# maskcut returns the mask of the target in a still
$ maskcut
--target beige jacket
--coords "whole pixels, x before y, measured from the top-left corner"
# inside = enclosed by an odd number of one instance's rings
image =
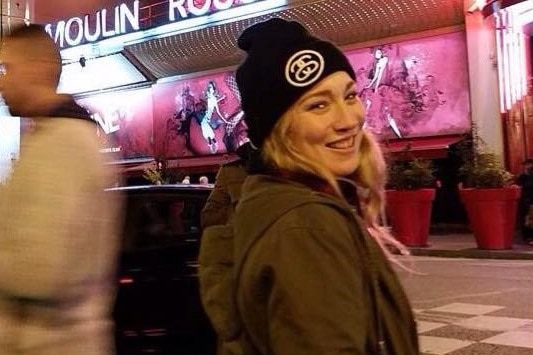
[[[48,118],[38,120],[36,130],[23,139],[21,157],[7,186],[0,190],[0,355],[108,355],[114,352],[112,339],[113,329],[110,314],[115,291],[115,268],[120,202],[117,197],[103,191],[115,182],[116,177],[104,164],[95,133],[96,127],[89,121],[78,119]]]

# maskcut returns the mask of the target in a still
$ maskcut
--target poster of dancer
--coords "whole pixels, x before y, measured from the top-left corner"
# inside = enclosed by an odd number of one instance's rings
[[[154,86],[154,136],[156,144],[156,155],[170,158],[221,154],[234,151],[240,136],[244,133],[243,113],[240,109],[240,99],[233,73],[219,73],[186,80],[160,84]]]
[[[103,153],[112,154],[114,159],[129,159],[153,156],[152,141],[153,109],[151,88],[135,90],[112,92],[81,98],[76,101],[89,112],[98,125],[97,133],[103,142]]]
[[[383,138],[400,138],[464,133],[470,131],[469,106],[469,95],[466,44],[465,35],[461,32],[446,34],[351,51],[347,55],[356,72],[359,94],[367,111],[366,128]]]

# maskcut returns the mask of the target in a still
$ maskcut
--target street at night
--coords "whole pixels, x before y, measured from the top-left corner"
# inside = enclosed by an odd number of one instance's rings
[[[523,260],[461,259],[417,256],[401,260],[421,274],[411,274],[401,271],[400,276],[416,313],[422,354],[472,355],[477,354],[533,354],[533,276],[533,260]]]

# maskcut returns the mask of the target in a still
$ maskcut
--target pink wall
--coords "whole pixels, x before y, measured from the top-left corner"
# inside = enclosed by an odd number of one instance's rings
[[[154,101],[154,138],[156,155],[171,158],[186,156],[218,154],[233,151],[238,141],[242,126],[239,99],[237,95],[232,73],[225,73],[213,74],[185,80],[154,85],[153,89]],[[208,99],[207,89],[211,82],[215,84],[214,98]],[[213,105],[216,99],[218,111]],[[214,138],[214,142],[210,141]]]
[[[367,128],[375,133],[381,139],[394,138],[400,134],[403,138],[445,135],[465,133],[470,130],[470,108],[465,36],[463,32],[454,32],[441,35],[397,42],[379,47],[387,58],[384,73],[378,86],[369,86],[375,67],[377,47],[359,49],[346,52],[357,74],[357,78],[360,95],[367,109]],[[244,128],[233,73],[228,71],[176,81],[156,84],[149,89],[104,94],[79,101],[94,113],[99,112],[122,125],[114,136],[121,141],[118,146],[125,158],[152,156],[165,159],[223,154],[234,149],[242,138]],[[209,100],[208,89],[212,81],[215,88]]]
[[[427,136],[464,133],[470,131],[469,91],[465,35],[462,31],[442,35],[398,42],[377,47],[360,49],[348,52],[347,54],[357,74],[357,79],[360,95],[367,109],[367,124],[369,129],[382,138]],[[377,81],[371,82],[378,70],[380,53],[382,54],[384,70],[377,86]]]
[[[87,109],[92,116],[99,124],[98,133],[104,144],[105,152],[114,155],[117,159],[124,158],[153,157],[152,131],[153,127],[153,111],[152,92],[150,88],[143,89],[115,92],[96,95],[77,100],[80,105]]]

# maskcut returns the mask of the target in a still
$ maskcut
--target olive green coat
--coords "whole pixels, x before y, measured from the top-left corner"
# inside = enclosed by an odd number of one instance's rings
[[[217,174],[214,187],[201,213],[201,223],[203,229],[210,226],[217,225],[223,225],[231,221],[235,208],[240,198],[242,185],[247,176],[245,166],[243,161],[240,159],[221,166]]]
[[[214,187],[210,194],[201,214],[201,225],[204,230],[209,227],[221,225],[225,225],[232,220],[235,208],[241,197],[241,188],[247,176],[245,162],[241,159],[239,159],[221,166],[217,174]],[[219,337],[217,355],[244,355],[243,351],[238,341],[222,341],[223,337]],[[207,250],[207,259],[215,262],[216,265],[221,260],[232,260],[232,246],[229,249],[223,248],[223,250]],[[221,273],[217,266],[211,266],[209,269],[204,267],[200,269],[200,279],[212,279],[211,275],[216,274],[215,279],[219,278],[223,279],[224,272],[228,269],[224,266]],[[208,293],[201,289],[202,295],[201,295],[205,302],[210,302]],[[210,312],[209,306],[205,308],[208,316],[213,322],[213,316]],[[201,251],[205,251],[206,247],[204,246]],[[231,244],[232,240],[226,241]],[[219,237],[215,240],[222,240]]]
[[[248,178],[243,187],[242,198],[233,218],[236,260],[241,260],[250,240],[257,239],[246,255],[243,265],[237,267],[238,287],[236,291],[238,308],[244,327],[243,345],[246,354],[307,355],[358,354],[377,354],[378,333],[376,320],[379,313],[388,354],[411,355],[419,353],[416,328],[410,305],[394,272],[377,244],[362,227],[363,222],[355,217],[349,205],[334,197],[316,192],[305,186],[278,178],[256,175]],[[259,239],[256,235],[263,225],[270,224],[277,208],[297,200],[309,202],[291,210],[276,221]]]

